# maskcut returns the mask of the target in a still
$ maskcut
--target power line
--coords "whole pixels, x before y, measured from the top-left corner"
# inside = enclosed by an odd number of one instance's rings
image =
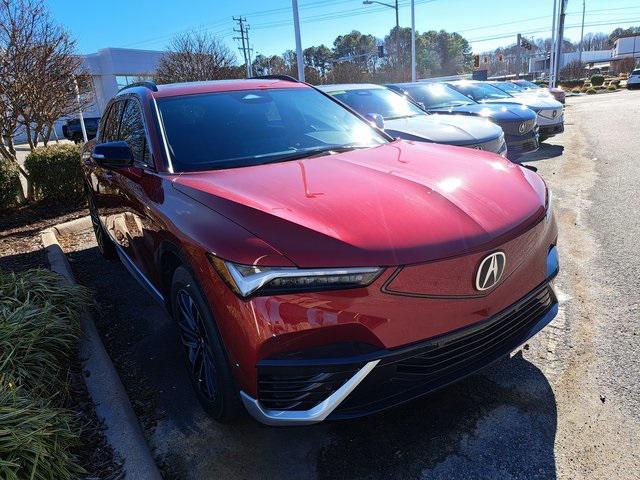
[[[640,22],[640,18],[627,18],[604,22],[599,22],[585,23],[585,26],[609,26],[636,22]],[[517,31],[494,36],[474,38],[475,39],[468,39],[468,43],[477,43],[485,41],[496,40],[507,38],[511,38],[518,33]],[[548,32],[548,28],[532,30],[521,32],[524,35]],[[565,29],[582,27],[580,22],[576,24],[566,25]]]

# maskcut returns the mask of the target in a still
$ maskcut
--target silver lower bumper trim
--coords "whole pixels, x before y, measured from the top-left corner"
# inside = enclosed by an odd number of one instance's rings
[[[267,425],[276,426],[301,425],[308,425],[320,422],[327,418],[331,413],[357,386],[370,372],[378,363],[381,360],[374,360],[366,364],[344,384],[332,394],[323,401],[314,407],[308,410],[300,411],[291,410],[291,411],[263,409],[258,400],[241,391],[240,394],[241,398],[248,412],[252,416],[258,421]]]

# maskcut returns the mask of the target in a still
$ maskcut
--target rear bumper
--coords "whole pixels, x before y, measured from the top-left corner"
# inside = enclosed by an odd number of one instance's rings
[[[339,358],[262,360],[258,365],[258,399],[253,398],[242,391],[241,397],[248,411],[256,420],[269,425],[307,425],[327,419],[342,419],[363,416],[401,404],[444,387],[478,371],[524,343],[550,322],[557,315],[558,303],[550,281],[558,272],[557,252],[555,247],[550,250],[547,261],[549,275],[547,280],[516,302],[492,317],[467,327],[408,346]]]

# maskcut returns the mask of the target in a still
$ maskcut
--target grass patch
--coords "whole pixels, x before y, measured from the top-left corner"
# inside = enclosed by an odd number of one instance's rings
[[[69,402],[69,371],[80,331],[79,318],[82,310],[90,301],[90,294],[84,287],[62,283],[61,277],[47,270],[36,269],[17,274],[0,272],[0,478],[10,480],[76,479],[83,471],[73,451],[78,445],[82,428],[73,412],[65,408]]]

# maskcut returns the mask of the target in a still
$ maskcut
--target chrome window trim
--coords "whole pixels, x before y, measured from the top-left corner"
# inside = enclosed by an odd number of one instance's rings
[[[174,170],[172,162],[171,155],[168,144],[168,140],[160,112],[157,103],[156,98],[152,96],[152,99],[156,116],[156,119],[158,123],[167,161],[167,169],[169,173],[174,173]]]
[[[240,393],[242,401],[249,414],[261,423],[272,426],[298,426],[314,424],[325,420],[364,379],[379,362],[379,359],[368,362],[345,383],[337,390],[323,401],[314,407],[308,410],[297,411],[293,410],[273,410],[265,409],[260,405],[259,401],[242,391]]]

